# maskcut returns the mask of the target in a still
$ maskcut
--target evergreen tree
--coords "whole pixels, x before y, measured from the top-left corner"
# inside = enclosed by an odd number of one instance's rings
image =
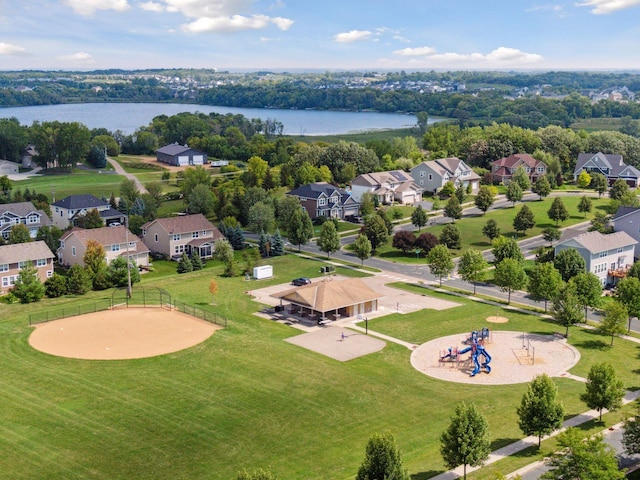
[[[179,261],[177,267],[177,273],[179,274],[191,272],[193,271],[193,266],[190,260],[186,254],[187,253],[183,253],[180,260]]]
[[[121,197],[118,202],[117,209],[119,211],[122,213],[127,214],[129,213],[130,204],[127,200]]]
[[[582,196],[580,201],[578,205],[578,210],[580,213],[584,213],[584,217],[586,220],[586,215],[592,211],[592,203],[590,198],[586,196]]]
[[[112,191],[109,200],[110,207],[115,210],[117,210],[118,205],[117,203],[113,192]]]
[[[275,232],[271,239],[271,256],[280,256],[284,255],[285,251],[284,246],[284,242],[278,228],[277,227]]]
[[[259,236],[258,245],[259,251],[261,256],[266,258],[271,255],[271,237],[263,232],[261,232]]]
[[[202,260],[199,254],[197,249],[195,249],[192,254],[190,260],[194,271],[200,270],[204,268],[204,265]]]
[[[588,408],[597,410],[599,413],[599,420],[601,420],[603,408],[613,412],[620,407],[625,393],[622,381],[617,379],[614,368],[608,363],[601,362],[594,364],[591,368],[587,377],[586,390],[581,396],[581,400],[586,403]]]
[[[570,216],[560,197],[555,197],[547,213],[549,218],[553,221],[555,221],[556,227],[558,226],[559,222],[562,222],[568,219]]]
[[[83,295],[91,289],[92,284],[91,279],[85,269],[80,264],[75,264],[68,269],[67,276],[67,291],[72,294],[77,295]]]
[[[11,291],[23,304],[37,302],[45,295],[45,288],[38,276],[36,267],[30,262],[22,268]]]
[[[130,260],[128,266],[126,257],[118,257],[113,260],[110,263],[107,270],[107,275],[112,286],[117,287],[124,287],[128,286],[129,276],[132,284],[140,282],[140,276],[138,268]]]
[[[145,205],[141,197],[136,197],[131,206],[129,213],[131,215],[138,215],[143,216],[143,215],[145,211]]]
[[[465,198],[465,190],[462,184],[456,188],[456,189],[454,194],[458,200],[461,205],[464,202]]]
[[[518,232],[523,232],[526,236],[526,230],[533,228],[535,225],[535,218],[533,213],[529,207],[525,203],[521,208],[514,218],[513,223],[514,229]]]
[[[418,205],[412,213],[411,216],[411,223],[417,227],[418,231],[427,224],[428,219],[427,214],[424,210],[421,205]]]
[[[546,176],[542,176],[533,184],[531,188],[532,192],[538,195],[540,200],[548,196],[551,191],[551,186]]]
[[[490,452],[490,443],[487,420],[477,409],[473,404],[460,403],[456,408],[455,413],[448,428],[441,436],[441,454],[447,467],[453,469],[463,464],[464,478],[465,480],[467,465],[474,466],[480,466],[488,459]]]
[[[520,428],[525,435],[536,435],[538,438],[538,448],[540,448],[542,436],[551,434],[553,431],[562,427],[564,416],[564,407],[557,399],[558,388],[547,374],[543,374],[535,377],[528,387],[527,392],[523,395],[520,406],[516,409],[519,419],[518,423]]]
[[[44,282],[46,296],[50,298],[57,298],[62,296],[67,293],[67,280],[65,276],[59,274],[54,272],[54,274]]]
[[[392,434],[387,433],[383,435],[375,434],[371,436],[366,447],[366,451],[365,458],[357,473],[356,480],[411,480],[407,471],[403,466],[401,455],[394,438]]]
[[[445,217],[451,218],[454,223],[458,219],[462,218],[462,208],[458,199],[456,196],[451,196],[447,202],[444,208],[443,213]]]
[[[482,234],[487,237],[490,241],[491,244],[494,239],[500,236],[500,229],[495,219],[488,219],[482,230]]]
[[[243,231],[240,225],[236,225],[230,229],[229,243],[230,243],[234,250],[240,250],[244,249],[245,245],[245,239]]]
[[[443,227],[439,239],[439,243],[446,246],[451,249],[459,249],[461,246],[461,236],[459,228],[454,224],[448,224]]]

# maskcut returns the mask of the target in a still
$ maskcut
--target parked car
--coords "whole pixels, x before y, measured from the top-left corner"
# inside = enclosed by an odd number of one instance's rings
[[[296,286],[300,286],[307,285],[311,283],[311,281],[309,278],[303,277],[293,279],[291,283]]]
[[[346,217],[345,215],[345,220],[352,223],[359,223],[357,224],[363,223],[363,221],[362,217],[354,215],[347,215]]]

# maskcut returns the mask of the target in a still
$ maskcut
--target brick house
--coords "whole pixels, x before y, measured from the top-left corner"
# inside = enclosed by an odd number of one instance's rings
[[[530,182],[533,183],[542,176],[546,175],[546,164],[528,154],[523,154],[517,153],[492,162],[491,167],[491,171],[494,181],[501,182],[506,185],[510,183],[512,177],[518,167],[522,167],[529,177]]]

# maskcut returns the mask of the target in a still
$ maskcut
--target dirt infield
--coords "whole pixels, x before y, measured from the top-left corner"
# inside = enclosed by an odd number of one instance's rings
[[[54,355],[69,358],[103,360],[145,358],[178,351],[199,344],[208,338],[221,327],[176,311],[159,308],[124,308],[71,317],[37,325],[29,338],[30,345],[37,350]]]
[[[448,381],[484,385],[512,384],[530,382],[535,376],[544,373],[550,376],[562,376],[581,359],[579,352],[562,338],[551,335],[538,335],[519,332],[491,332],[491,341],[485,344],[486,351],[492,358],[490,364],[491,372],[487,374],[483,369],[474,377],[469,376],[474,367],[470,359],[470,352],[460,356],[461,362],[440,362],[440,355],[450,347],[465,348],[463,342],[470,334],[464,333],[439,338],[421,345],[411,354],[411,364],[419,371],[429,376]]]

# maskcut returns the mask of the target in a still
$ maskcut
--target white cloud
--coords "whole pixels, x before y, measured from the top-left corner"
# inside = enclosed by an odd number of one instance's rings
[[[452,52],[442,53],[436,53],[435,49],[428,47],[420,47],[416,48],[407,48],[392,52],[397,56],[412,57],[409,62],[415,65],[422,64],[436,66],[445,65],[443,66],[456,65],[464,66],[471,63],[477,66],[492,67],[511,66],[535,63],[544,59],[541,55],[531,53],[523,52],[517,49],[506,47],[500,47],[486,54],[476,53],[465,54]]]
[[[60,56],[59,59],[65,61],[73,62],[78,63],[93,63],[94,61],[93,57],[89,54],[85,52],[79,52],[69,55]]]
[[[98,10],[112,10],[120,12],[127,11],[130,7],[127,0],[63,0],[63,3],[72,8],[77,13],[84,16],[89,16],[94,14]]]
[[[566,12],[564,6],[555,4],[548,4],[542,5],[532,7],[525,10],[527,12],[552,12],[556,16],[561,18],[566,16]]]
[[[590,13],[597,14],[608,14],[616,11],[634,7],[640,5],[640,0],[587,0],[575,4],[576,6],[583,7],[593,7]]]
[[[213,32],[218,33],[230,33],[245,30],[263,29],[273,24],[281,30],[288,30],[295,21],[282,17],[272,17],[262,14],[251,14],[251,7],[255,0],[157,0],[152,3],[160,3],[167,12],[180,13],[186,17],[194,20],[182,26],[184,30],[193,33]],[[270,7],[283,8],[285,3],[278,1]]]
[[[411,40],[408,39],[399,35],[395,35],[394,37],[393,35],[393,39],[400,42],[405,43],[411,43]]]
[[[431,47],[418,47],[416,48],[407,48],[392,52],[396,55],[403,56],[421,56],[430,55],[435,53],[435,49]]]
[[[13,44],[2,42],[0,42],[0,55],[15,56],[24,56],[29,54],[23,47]]]
[[[159,13],[164,11],[165,7],[161,4],[156,2],[150,1],[147,2],[139,3],[139,7],[144,10],[147,11]]]
[[[350,30],[352,31],[337,34],[334,38],[336,42],[343,43],[348,43],[365,40],[369,39],[372,35],[372,31]]]

